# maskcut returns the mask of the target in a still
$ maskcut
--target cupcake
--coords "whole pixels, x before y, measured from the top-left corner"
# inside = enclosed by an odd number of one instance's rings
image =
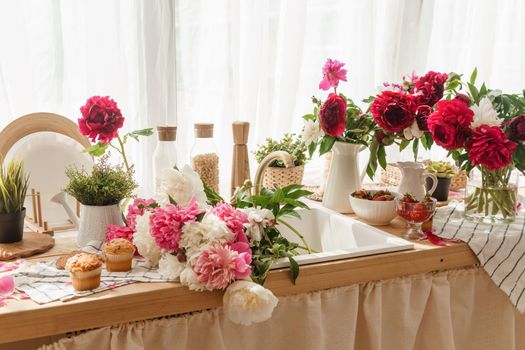
[[[114,272],[123,272],[131,270],[132,263],[132,259],[135,251],[135,247],[131,242],[123,238],[116,238],[106,243],[103,249],[103,254],[105,258],[106,262],[106,267],[107,271]]]
[[[68,259],[65,266],[65,269],[70,272],[70,275],[74,289],[82,291],[98,288],[100,284],[100,278],[103,261],[101,257],[97,255],[85,253],[78,253]]]

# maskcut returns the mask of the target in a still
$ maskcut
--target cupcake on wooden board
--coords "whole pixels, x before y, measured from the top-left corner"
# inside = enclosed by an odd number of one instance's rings
[[[100,284],[100,278],[103,261],[101,257],[94,254],[82,253],[78,253],[68,259],[66,263],[65,269],[70,272],[70,275],[74,289],[81,291],[89,290],[98,288]]]
[[[135,247],[130,241],[123,238],[116,238],[106,243],[103,249],[103,253],[106,261],[106,267],[107,271],[114,272],[125,272],[131,270],[132,264],[132,259],[135,251]]]

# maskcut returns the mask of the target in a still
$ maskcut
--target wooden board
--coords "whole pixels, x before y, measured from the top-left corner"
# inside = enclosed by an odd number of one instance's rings
[[[0,261],[11,260],[17,258],[24,258],[32,256],[36,254],[43,253],[47,251],[53,247],[55,243],[54,239],[50,235],[32,232],[25,232],[22,241],[14,243],[0,243]]]

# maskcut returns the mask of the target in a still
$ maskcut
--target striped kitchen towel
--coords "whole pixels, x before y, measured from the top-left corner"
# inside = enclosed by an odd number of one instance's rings
[[[32,300],[40,304],[43,304],[59,300],[65,301],[99,292],[135,282],[166,282],[167,280],[158,272],[157,268],[152,268],[144,259],[134,259],[133,262],[132,270],[128,272],[109,272],[103,267],[101,275],[101,283],[99,288],[93,290],[78,292],[72,286],[68,271],[55,269],[55,260],[37,263],[26,262],[19,267],[14,276],[16,288],[21,291],[25,292]],[[92,253],[99,253],[102,243],[98,242],[91,242],[81,250]]]
[[[464,203],[452,202],[448,206],[438,209],[433,221],[435,234],[443,238],[456,239],[466,242],[477,256],[481,264],[497,286],[507,294],[514,305],[523,313],[525,309],[525,219],[523,214],[518,215],[513,223],[496,225],[474,223],[463,219]]]

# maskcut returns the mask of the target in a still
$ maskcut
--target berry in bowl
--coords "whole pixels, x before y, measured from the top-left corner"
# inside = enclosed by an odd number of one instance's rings
[[[431,219],[435,212],[437,200],[428,196],[427,196],[421,201],[416,200],[411,194],[405,194],[404,196],[395,199],[397,214],[409,224],[405,237],[409,239],[419,239],[424,237],[424,235],[421,227],[423,223]]]
[[[394,200],[397,194],[384,190],[365,190],[361,189],[352,193],[350,196],[350,203],[355,214],[369,224],[374,225],[387,225],[397,216],[395,202]]]

